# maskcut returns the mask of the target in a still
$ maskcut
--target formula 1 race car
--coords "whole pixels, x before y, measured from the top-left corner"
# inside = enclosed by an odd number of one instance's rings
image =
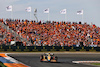
[[[57,62],[57,58],[58,59],[56,55],[55,57],[53,53],[45,53],[45,54],[40,56],[40,62]]]

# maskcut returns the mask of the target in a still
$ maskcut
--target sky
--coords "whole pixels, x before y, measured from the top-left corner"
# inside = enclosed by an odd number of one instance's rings
[[[77,11],[79,11],[83,9],[83,21],[88,23],[89,24],[91,24],[91,22],[97,26],[99,26],[100,28],[100,0],[0,0],[0,18],[11,18],[11,12],[6,11],[6,7],[10,5],[14,6],[13,7],[13,9],[12,13],[13,19],[26,19],[30,20],[30,13],[25,11],[25,7],[26,8],[30,6],[32,7],[31,18],[32,20],[36,20],[34,16],[34,11],[35,7],[37,10],[37,14],[38,20],[45,21],[47,21],[48,19],[48,14],[43,13],[43,10],[46,10],[44,9],[49,8],[50,11],[49,16],[49,20],[53,21],[65,21],[65,16],[64,14],[60,14],[60,12],[62,9],[66,9],[67,11],[66,17],[66,21],[75,22],[77,22],[82,21],[82,15],[77,15]]]

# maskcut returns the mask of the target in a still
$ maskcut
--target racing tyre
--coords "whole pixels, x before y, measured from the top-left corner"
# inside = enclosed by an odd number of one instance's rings
[[[42,54],[40,57],[40,62],[42,62],[43,56]]]
[[[58,57],[56,55],[55,58],[56,62],[58,59]]]

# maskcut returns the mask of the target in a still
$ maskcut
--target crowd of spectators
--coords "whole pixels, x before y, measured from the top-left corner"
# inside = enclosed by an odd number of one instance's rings
[[[16,39],[17,42],[21,42],[22,41],[18,38],[20,37],[15,37],[14,33],[12,33],[8,30],[5,29],[3,25],[4,21],[3,23],[3,18],[2,21],[0,18],[0,23],[1,23],[3,24],[0,24],[0,45],[11,45],[11,41],[15,41]]]
[[[39,22],[34,21],[22,20],[8,20],[8,18],[5,22],[1,22],[4,24],[8,26],[18,34],[22,37],[26,39],[32,43],[32,45],[41,46],[78,46],[76,47],[81,46],[88,46],[95,47],[100,46],[100,27],[98,27],[94,24],[90,24],[90,25],[86,23],[82,24],[81,22],[77,23],[78,22],[62,22],[64,21],[60,22],[52,21],[43,22],[39,21]]]
[[[14,40],[14,36],[9,32],[5,29],[3,29],[5,28],[0,26],[0,39],[1,37],[0,41],[0,45],[6,45],[10,44],[10,42]]]

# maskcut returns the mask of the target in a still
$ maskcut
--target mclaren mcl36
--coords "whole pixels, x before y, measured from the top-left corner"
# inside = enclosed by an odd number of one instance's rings
[[[58,59],[56,55],[55,57],[53,53],[44,53],[44,54],[40,56],[40,62],[57,62]]]

